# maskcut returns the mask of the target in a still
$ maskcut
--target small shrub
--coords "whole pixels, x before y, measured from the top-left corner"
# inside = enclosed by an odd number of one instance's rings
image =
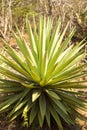
[[[77,44],[76,46],[70,45],[70,41],[75,31],[73,28],[69,35],[65,38],[65,34],[68,27],[68,23],[61,34],[60,32],[61,24],[60,18],[58,21],[53,32],[52,27],[53,20],[50,18],[47,19],[40,16],[38,26],[36,28],[35,19],[33,21],[34,30],[32,30],[30,23],[27,18],[26,23],[27,33],[28,33],[30,45],[27,44],[20,31],[17,29],[18,34],[13,32],[14,37],[20,50],[20,54],[15,50],[5,41],[7,56],[1,55],[0,59],[8,67],[0,66],[0,73],[7,78],[1,79],[0,77],[0,93],[4,95],[0,100],[0,113],[5,112],[9,112],[7,117],[12,121],[17,118],[20,117],[23,119],[24,125],[28,126],[32,125],[35,121],[42,127],[45,120],[50,128],[51,124],[51,121],[54,120],[58,126],[59,130],[63,130],[62,121],[66,122],[68,124],[74,124],[75,117],[74,114],[78,117],[82,117],[81,113],[79,113],[78,109],[85,110],[85,101],[81,100],[79,97],[82,93],[74,90],[87,88],[83,83],[87,81],[78,81],[76,80],[86,75],[87,75],[86,67],[87,69],[87,64],[79,62],[87,55],[81,49],[85,46],[84,40]]]

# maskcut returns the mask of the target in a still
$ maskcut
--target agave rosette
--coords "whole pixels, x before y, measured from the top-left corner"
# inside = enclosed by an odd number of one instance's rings
[[[17,34],[13,33],[15,39],[18,47],[19,47],[21,54],[12,48],[8,43],[4,41],[6,48],[6,52],[8,56],[1,55],[0,59],[7,65],[4,67],[0,65],[0,73],[4,75],[5,79],[0,79],[0,92],[3,96],[0,100],[0,112],[10,111],[8,115],[11,121],[20,116],[24,119],[25,125],[30,125],[34,122],[37,117],[38,119],[38,124],[42,127],[45,119],[50,127],[51,117],[52,116],[58,126],[59,130],[63,130],[61,119],[65,121],[68,124],[73,124],[73,118],[74,120],[73,114],[77,114],[77,116],[82,117],[78,111],[78,107],[83,110],[85,101],[82,101],[79,97],[82,93],[73,90],[78,89],[85,88],[87,87],[84,83],[86,81],[79,81],[78,79],[86,75],[87,75],[87,71],[86,69],[87,63],[81,63],[81,61],[86,55],[82,48],[85,46],[84,40],[74,46],[75,45],[70,44],[71,39],[74,34],[75,30],[74,28],[66,38],[65,34],[68,27],[68,23],[61,34],[60,32],[61,24],[60,18],[56,25],[55,29],[52,29],[53,25],[53,21],[51,18],[39,17],[38,27],[36,26],[35,19],[33,19],[33,28],[32,30],[31,25],[27,18],[26,23],[27,32],[29,39],[29,46],[23,37],[20,31],[17,28]]]

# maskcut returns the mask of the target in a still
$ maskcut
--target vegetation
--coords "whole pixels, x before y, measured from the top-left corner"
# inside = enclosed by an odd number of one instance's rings
[[[84,40],[74,46],[70,43],[75,31],[74,27],[67,37],[64,37],[69,25],[68,23],[62,32],[60,31],[61,27],[61,22],[60,18],[56,24],[55,29],[52,29],[53,25],[53,19],[44,17],[40,17],[39,20],[38,25],[36,25],[35,18],[33,18],[33,30],[30,23],[26,18],[26,24],[27,32],[29,39],[29,46],[26,42],[18,28],[17,29],[17,34],[13,32],[13,35],[16,41],[18,48],[19,46],[20,53],[15,50],[5,41],[4,42],[5,46],[5,50],[8,56],[1,55],[0,60],[8,67],[0,66],[0,73],[6,78],[0,78],[0,92],[2,96],[0,100],[0,113],[4,112],[8,112],[8,118],[12,121],[19,117],[23,119],[23,124],[27,127],[35,123],[42,127],[45,121],[50,128],[52,120],[57,124],[59,130],[63,130],[63,122],[67,123],[68,125],[72,124],[74,125],[75,120],[75,116],[82,118],[81,113],[77,110],[80,109],[85,110],[86,101],[83,100],[79,97],[83,94],[76,89],[83,89],[87,88],[87,85],[83,84],[87,81],[85,80],[78,81],[78,79],[83,77],[87,75],[87,63],[83,63],[80,61],[86,57],[86,53],[82,49],[85,45]]]

